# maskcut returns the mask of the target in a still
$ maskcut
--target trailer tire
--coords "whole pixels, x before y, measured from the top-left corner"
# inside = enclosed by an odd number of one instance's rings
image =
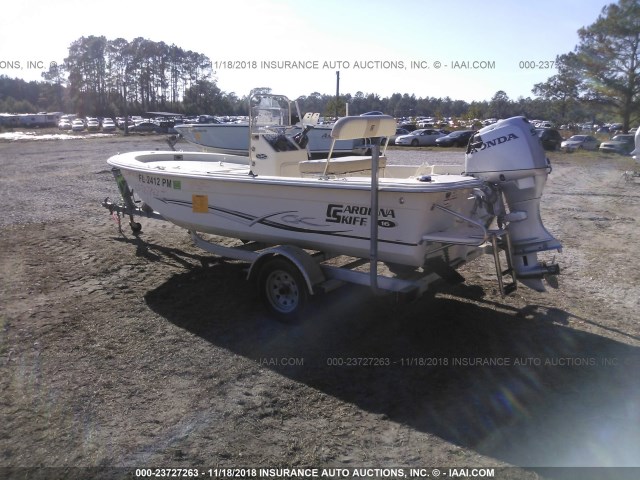
[[[309,294],[305,280],[297,267],[289,261],[278,257],[266,261],[260,270],[257,281],[259,290],[259,294],[263,302],[277,320],[286,323],[293,323],[300,320],[308,302]]]

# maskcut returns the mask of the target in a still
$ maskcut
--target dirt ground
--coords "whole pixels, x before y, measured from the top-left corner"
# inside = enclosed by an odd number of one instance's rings
[[[245,264],[219,259],[193,247],[186,231],[163,221],[143,220],[143,234],[137,239],[126,228],[124,237],[100,202],[119,195],[105,159],[121,151],[166,148],[160,136],[57,141],[0,142],[0,226],[0,478],[92,476],[74,467],[123,468],[113,474],[135,478],[135,468],[352,468],[515,467],[498,471],[495,478],[568,478],[570,471],[541,469],[562,466],[640,466],[640,273],[639,254],[640,185],[622,182],[621,173],[633,163],[626,157],[551,153],[553,169],[543,200],[542,217],[547,228],[564,243],[564,251],[556,257],[562,268],[559,289],[540,294],[522,287],[506,299],[499,296],[491,259],[487,256],[461,269],[467,281],[401,306],[388,297],[373,297],[366,288],[346,286],[316,302],[306,322],[286,326],[268,319],[253,287],[245,281]],[[362,366],[360,359],[382,359]]]

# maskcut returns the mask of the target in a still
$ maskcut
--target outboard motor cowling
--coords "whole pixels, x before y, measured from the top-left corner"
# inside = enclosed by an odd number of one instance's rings
[[[484,181],[497,185],[503,194],[509,212],[497,220],[505,225],[511,238],[514,266],[518,280],[533,289],[543,292],[542,278],[559,273],[558,265],[540,264],[537,259],[537,252],[552,250],[561,250],[561,243],[547,231],[542,222],[540,214],[540,201],[546,180],[551,168],[535,129],[525,117],[513,117],[496,123],[480,130],[470,139],[465,159],[465,172]]]

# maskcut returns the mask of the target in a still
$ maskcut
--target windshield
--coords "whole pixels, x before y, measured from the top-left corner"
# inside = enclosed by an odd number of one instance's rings
[[[250,122],[252,133],[257,133],[261,127],[269,126],[274,127],[285,127],[291,125],[291,113],[290,102],[286,97],[279,95],[274,95],[267,93],[252,93],[250,100]]]

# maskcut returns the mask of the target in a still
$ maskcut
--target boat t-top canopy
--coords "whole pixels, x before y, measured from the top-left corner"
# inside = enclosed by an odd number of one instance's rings
[[[172,117],[170,118],[177,117],[181,117],[184,115],[179,113],[165,112],[146,112],[147,115],[151,115],[159,117]]]

